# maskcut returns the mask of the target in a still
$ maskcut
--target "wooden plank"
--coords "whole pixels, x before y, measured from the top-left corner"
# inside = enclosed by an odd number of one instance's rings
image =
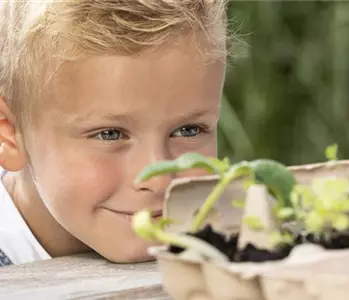
[[[161,286],[161,278],[157,268],[156,262],[133,264],[115,264],[108,261],[95,254],[90,253],[88,254],[65,257],[44,261],[39,261],[34,263],[0,268],[0,300],[32,299],[114,299],[110,297],[117,299],[169,299]]]
[[[112,292],[92,295],[92,296],[81,297],[70,299],[71,300],[127,300],[141,300],[139,299],[146,300],[144,299],[151,300],[155,299],[158,300],[170,300],[168,295],[163,289],[162,285],[156,285],[158,286],[146,287],[137,288],[116,292]]]

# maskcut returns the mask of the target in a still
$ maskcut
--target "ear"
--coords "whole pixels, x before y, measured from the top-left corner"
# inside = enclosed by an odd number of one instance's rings
[[[21,134],[17,132],[15,127],[14,118],[3,98],[0,95],[0,166],[4,169],[8,171],[18,171],[24,167],[26,161],[24,152],[20,140]]]

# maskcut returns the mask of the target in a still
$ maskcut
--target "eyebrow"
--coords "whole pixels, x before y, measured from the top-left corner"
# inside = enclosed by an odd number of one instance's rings
[[[97,114],[94,112],[90,112],[82,116],[76,116],[78,115],[71,116],[66,119],[67,123],[72,124],[76,123],[80,124],[89,123],[89,120],[93,119],[96,120],[119,121],[120,122],[131,123],[136,119],[130,115],[122,114],[109,114],[111,113],[103,114]],[[189,113],[185,113],[174,117],[172,121],[179,122],[191,119],[197,119],[204,116],[209,115],[213,115],[220,114],[214,109],[197,109]]]
[[[189,113],[180,115],[176,117],[176,121],[184,121],[190,119],[197,119],[204,116],[211,115],[215,115],[220,113],[215,110],[217,109],[198,109],[193,111],[192,111]]]
[[[80,124],[89,123],[91,119],[94,120],[101,120],[118,121],[122,121],[128,123],[129,123],[134,119],[130,116],[125,114],[98,114],[95,112],[90,112],[81,116],[75,115],[66,118],[67,123],[72,124]]]

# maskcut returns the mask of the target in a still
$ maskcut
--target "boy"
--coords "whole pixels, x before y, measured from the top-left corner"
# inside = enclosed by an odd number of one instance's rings
[[[212,156],[216,156],[216,128],[219,115],[225,65],[225,40],[224,3],[220,0],[137,0],[35,1],[1,1],[0,23],[0,164],[3,170],[0,188],[0,265],[18,264],[94,250],[113,262],[122,263],[146,261],[152,259],[147,253],[148,244],[135,236],[130,221],[135,212],[145,208],[153,210],[155,218],[161,216],[164,193],[172,177],[164,176],[139,184],[134,183],[135,177],[145,166],[158,160],[173,159],[185,152],[197,152]],[[177,176],[200,175],[199,171],[191,171]]]

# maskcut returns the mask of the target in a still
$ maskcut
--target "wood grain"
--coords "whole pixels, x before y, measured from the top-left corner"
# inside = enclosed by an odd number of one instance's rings
[[[0,268],[0,300],[35,299],[68,299],[70,300],[81,299],[155,299],[168,300],[169,298],[162,288],[161,283],[161,278],[155,262],[135,264],[115,264],[108,261],[95,254],[90,253],[88,254],[65,257],[16,266],[4,267]]]

